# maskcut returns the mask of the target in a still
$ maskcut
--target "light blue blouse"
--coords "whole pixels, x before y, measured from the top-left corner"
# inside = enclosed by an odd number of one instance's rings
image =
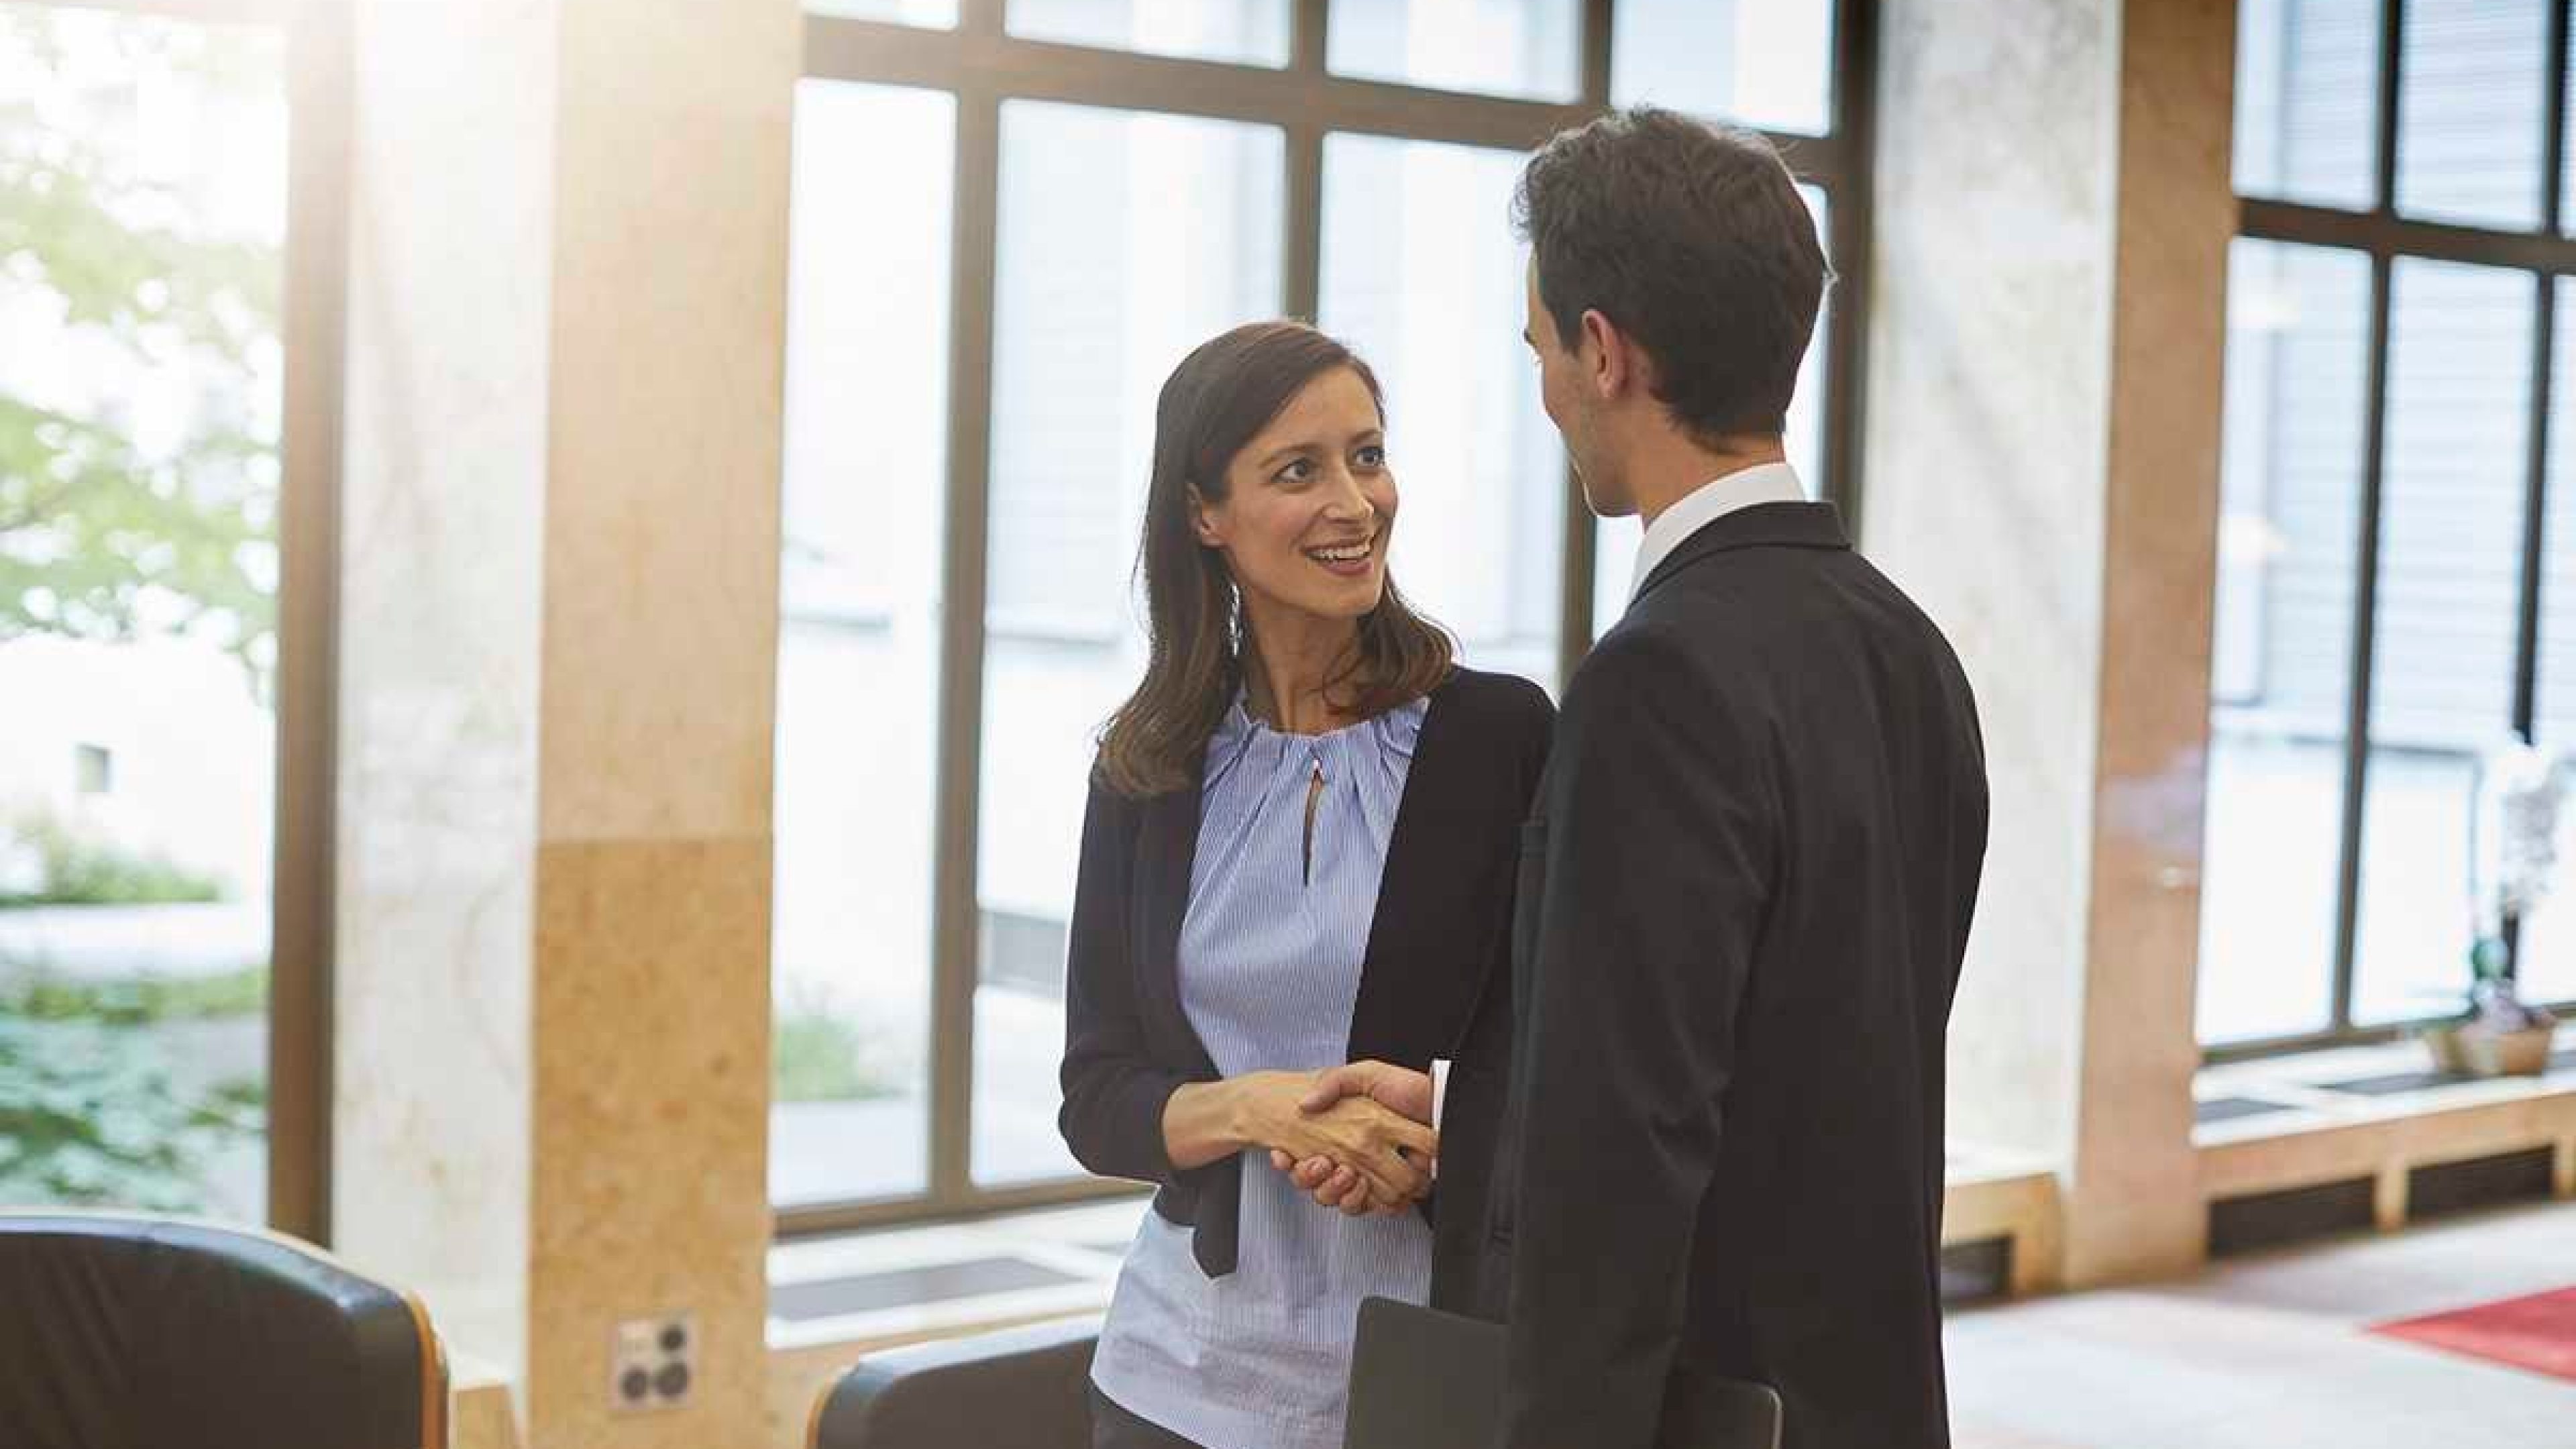
[[[1284,735],[1251,718],[1238,700],[1210,741],[1203,783],[1200,830],[1177,965],[1182,1006],[1221,1074],[1322,1068],[1343,1063],[1384,864],[1428,700],[1417,701],[1320,737]],[[1210,1280],[1193,1259],[1189,1230],[1148,1212],[1123,1266],[1094,1362],[1094,1383],[1124,1409],[1211,1449],[1341,1449],[1347,1374],[1358,1303],[1372,1294],[1419,1302],[1428,1295],[1433,1237],[1418,1213],[1353,1219],[1317,1205],[1270,1165],[1266,1151],[1245,1151],[1236,1272]],[[1325,783],[1315,808],[1309,878],[1306,804],[1318,769]]]

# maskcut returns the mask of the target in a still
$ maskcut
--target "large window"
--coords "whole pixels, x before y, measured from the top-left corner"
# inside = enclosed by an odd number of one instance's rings
[[[1083,1180],[1055,1134],[1066,935],[1084,783],[1096,731],[1143,666],[1132,570],[1157,388],[1190,346],[1240,321],[1301,315],[1354,342],[1382,374],[1406,522],[1392,564],[1414,601],[1460,636],[1468,660],[1556,684],[1594,637],[1596,576],[1627,579],[1635,531],[1599,536],[1581,511],[1521,344],[1525,255],[1508,228],[1508,198],[1528,147],[1614,103],[1646,101],[1766,129],[1787,147],[1844,273],[1802,388],[1793,447],[1821,493],[1848,500],[1857,391],[1833,360],[1854,355],[1864,240],[1868,6],[1845,0],[813,0],[797,107],[776,822],[774,1199],[791,1231],[1025,1204],[1119,1189]]]
[[[336,285],[330,212],[289,206],[290,176],[326,136],[297,106],[328,93],[330,46],[278,23],[283,7],[248,4],[102,10],[0,3],[0,538],[0,1201],[200,1212],[322,1235],[322,954],[327,942],[329,423],[335,363],[326,339]]]
[[[2576,750],[2564,661],[2576,658],[2575,416],[2569,412],[2567,275],[2576,274],[2567,189],[2568,6],[2536,0],[2250,0],[2241,7],[2236,164],[2243,219],[2231,264],[2224,462],[2199,986],[2201,1040],[2222,1056],[2379,1037],[2459,1007],[2475,930],[2468,874],[2483,762],[2514,741]],[[2508,933],[2527,998],[2576,1000],[2576,945],[2563,902]]]

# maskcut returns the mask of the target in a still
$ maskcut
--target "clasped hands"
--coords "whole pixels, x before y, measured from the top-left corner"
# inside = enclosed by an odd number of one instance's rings
[[[1319,1204],[1354,1217],[1403,1213],[1428,1192],[1438,1139],[1428,1124],[1433,1116],[1433,1083],[1427,1074],[1382,1062],[1360,1061],[1314,1073],[1295,1105],[1295,1114],[1275,1122],[1269,1149],[1272,1164]]]

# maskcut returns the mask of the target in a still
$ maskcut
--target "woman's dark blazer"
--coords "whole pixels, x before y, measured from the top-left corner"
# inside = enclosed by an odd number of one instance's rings
[[[1544,765],[1554,720],[1554,706],[1537,686],[1518,677],[1460,669],[1431,693],[1396,820],[1365,955],[1348,1047],[1349,1060],[1381,1060],[1425,1071],[1433,1058],[1457,1056],[1469,1029],[1507,1031],[1510,979],[1509,939],[1519,831]],[[1235,1268],[1241,1174],[1234,1156],[1187,1172],[1174,1168],[1165,1149],[1162,1122],[1167,1100],[1183,1084],[1216,1080],[1219,1074],[1183,1012],[1177,977],[1177,943],[1188,901],[1200,814],[1198,786],[1135,800],[1118,795],[1095,778],[1086,812],[1070,936],[1060,1130],[1076,1158],[1091,1172],[1158,1184],[1152,1208],[1169,1222],[1193,1227],[1194,1257],[1211,1278]],[[1459,1203],[1443,1168],[1447,1211],[1483,1212]]]

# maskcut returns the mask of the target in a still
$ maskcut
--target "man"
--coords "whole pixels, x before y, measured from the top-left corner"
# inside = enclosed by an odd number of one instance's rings
[[[1935,1449],[1948,1443],[1938,1290],[1946,1027],[1977,890],[1988,822],[1981,742],[1968,682],[1936,626],[1852,548],[1834,507],[1809,503],[1781,448],[1787,410],[1827,276],[1813,224],[1777,154],[1761,137],[1638,109],[1559,135],[1527,165],[1515,210],[1532,250],[1526,335],[1542,369],[1544,397],[1596,513],[1646,519],[1629,608],[1572,679],[1521,862],[1512,989],[1471,1032],[1456,1073],[1509,1080],[1500,1123],[1477,1122],[1454,1089],[1442,1114],[1438,1305],[1509,1316],[1508,1449],[1632,1449],[1693,1443],[1694,1385],[1709,1379],[1759,1380],[1781,1393],[1787,1449]],[[1367,1062],[1335,1073],[1317,1098],[1362,1091],[1423,1112],[1431,1085],[1419,1074]],[[1301,1181],[1341,1203],[1327,1166],[1300,1164]]]

